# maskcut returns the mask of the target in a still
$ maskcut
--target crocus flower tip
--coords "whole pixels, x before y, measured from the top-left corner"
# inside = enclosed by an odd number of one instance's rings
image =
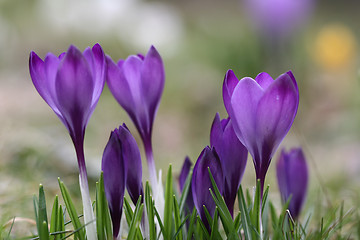
[[[69,53],[70,52],[75,51],[79,51],[77,47],[76,46],[71,44],[69,47],[67,52]]]

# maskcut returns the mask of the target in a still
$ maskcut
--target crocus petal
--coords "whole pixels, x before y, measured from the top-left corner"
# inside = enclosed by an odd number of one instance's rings
[[[214,148],[211,148],[207,146],[201,153],[196,163],[193,171],[192,182],[192,192],[194,204],[201,219],[204,223],[210,233],[210,227],[205,214],[203,207],[204,206],[206,207],[211,216],[213,216],[215,209],[215,203],[211,196],[209,189],[213,189],[212,186],[208,171],[208,167],[209,168],[213,176],[219,190],[222,194],[224,182],[224,178],[221,165],[220,160]]]
[[[108,142],[106,146],[103,154],[102,163],[102,168],[104,179],[104,184],[105,192],[109,207],[113,225],[113,236],[117,237],[120,229],[120,225],[122,212],[123,200],[125,192],[126,173],[125,168],[125,162],[123,158],[122,151],[123,149],[120,142],[118,138],[118,134],[114,130],[111,134]]]
[[[121,141],[123,158],[125,162],[126,166],[126,176],[127,174],[126,183],[126,187],[132,201],[136,205],[137,202],[140,195],[143,195],[142,176],[142,168],[141,157],[139,149],[135,139],[130,132],[124,123],[117,131],[118,136],[120,143]]]
[[[212,124],[210,134],[210,145],[212,146],[216,146],[216,149],[221,148],[222,144],[223,126],[222,126],[219,113],[216,113],[215,117]]]
[[[56,72],[59,61],[56,56],[47,54],[49,55],[45,58],[45,62],[41,60],[35,52],[31,52],[30,57],[29,64],[30,70],[30,74],[34,85],[40,95],[45,101],[53,110],[63,122],[63,118],[57,107],[57,104],[55,103],[56,99],[54,95],[55,89],[54,83],[55,81],[55,76],[51,79],[47,79],[47,73],[49,58],[55,58],[53,62],[56,62],[54,67]]]
[[[153,45],[148,52],[143,61],[143,65],[141,71],[142,93],[144,100],[145,104],[147,104],[149,108],[149,113],[150,117],[151,125],[158,106],[164,88],[165,76],[164,68],[163,63],[161,57]]]
[[[257,138],[256,131],[256,112],[258,103],[263,94],[263,90],[259,84],[253,79],[249,78],[242,78],[239,82],[235,88],[233,94],[231,98],[231,103],[232,111],[228,114],[233,114],[229,116],[237,124],[234,124],[234,129],[237,136],[242,143],[244,145],[248,148],[249,152],[254,156],[253,147],[256,143]]]
[[[232,70],[231,69],[227,71],[227,72],[224,79],[223,87],[222,92],[223,90],[223,99],[225,107],[228,113],[230,112],[232,108],[231,105],[231,97],[235,88],[239,81]]]
[[[124,75],[123,71],[117,66],[109,56],[106,56],[107,70],[107,83],[111,92],[114,97],[118,102],[126,111],[130,111],[135,108],[135,106],[130,89],[129,83],[128,82]],[[119,63],[123,64],[124,61],[119,61]]]
[[[93,96],[91,104],[91,112],[92,112],[96,105],[98,101],[104,87],[106,70],[105,65],[105,63],[106,65],[104,52],[99,44],[95,44],[92,48],[86,48],[83,54],[85,58],[86,58],[90,68],[91,71],[92,69],[92,73],[94,84],[94,89]]]
[[[255,79],[256,82],[264,89],[268,88],[273,82],[274,81],[272,77],[267,73],[265,72],[261,72],[263,73],[258,74],[256,78]]]
[[[188,175],[190,171],[192,164],[189,157],[187,156],[184,161],[179,177],[179,181],[180,191],[182,191]]]
[[[211,146],[215,148],[220,158],[221,163],[224,177],[225,177],[224,194],[224,199],[226,203],[231,214],[233,214],[233,208],[239,186],[243,175],[245,170],[247,159],[247,150],[237,137],[232,126],[232,122],[230,118],[224,119],[220,121],[220,117],[218,113],[217,113],[214,119],[211,130],[210,136],[210,140]]]
[[[57,73],[55,85],[59,109],[63,117],[67,120],[71,127],[80,132],[84,129],[87,123],[88,119],[85,119],[89,112],[94,88],[94,84],[88,63],[80,51],[73,46],[70,46],[69,50],[60,65]]]
[[[278,183],[283,202],[286,202],[291,195],[289,207],[290,213],[295,220],[299,215],[307,194],[308,176],[307,163],[306,165],[305,157],[301,149],[302,148],[295,148],[288,152],[282,151],[276,166]]]
[[[258,138],[258,149],[264,149],[263,145],[267,145],[270,150],[270,159],[289,130],[293,122],[297,112],[299,99],[299,95],[297,91],[296,82],[294,82],[286,72],[280,76],[273,84],[267,88],[258,104],[256,115],[256,136],[262,136]]]
[[[141,88],[141,69],[143,61],[138,57],[136,56],[129,56],[125,61],[122,66],[123,71],[126,79],[129,85],[130,91],[132,94],[132,98],[133,98],[136,105],[138,106],[142,104],[143,104]]]

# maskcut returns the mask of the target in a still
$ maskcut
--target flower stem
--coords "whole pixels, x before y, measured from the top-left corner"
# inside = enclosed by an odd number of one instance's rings
[[[144,141],[144,144],[145,152],[147,160],[149,176],[150,182],[153,189],[157,189],[158,182],[157,179],[156,169],[153,154],[152,145],[151,140],[149,141]]]
[[[86,166],[85,161],[83,145],[83,141],[80,141],[80,144],[76,144],[74,140],[74,142],[78,162],[79,172],[79,181],[82,199],[83,207],[84,220],[87,237],[88,240],[96,240],[96,223],[93,210],[92,207],[88,183]]]
[[[163,219],[164,215],[164,207],[165,203],[163,185],[162,187],[161,180],[161,171],[160,169],[159,176],[159,182],[157,179],[156,169],[154,160],[152,147],[151,140],[149,141],[143,141],[148,165],[149,177],[152,189],[152,190],[155,206],[159,213],[161,219]]]

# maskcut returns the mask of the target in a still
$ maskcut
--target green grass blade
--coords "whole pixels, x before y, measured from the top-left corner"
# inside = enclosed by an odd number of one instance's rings
[[[85,240],[85,232],[83,226],[80,221],[74,205],[71,198],[69,193],[66,187],[63,182],[59,179],[58,180],[63,199],[65,203],[66,207],[74,228],[75,232],[74,236],[79,239],[81,240]]]
[[[262,238],[262,232],[261,213],[261,207],[262,203],[261,194],[261,186],[260,181],[258,178],[256,186],[254,202],[252,210],[250,211],[250,215],[252,222],[252,223],[256,230],[260,235],[260,238]],[[255,238],[254,234],[253,237]]]
[[[96,184],[96,204],[95,202],[96,210],[96,219],[98,240],[106,239],[110,239],[113,238],[112,235],[112,230],[111,226],[112,226],[110,213],[109,210],[107,203],[104,186],[103,176],[103,172],[101,172],[99,180]]]
[[[164,218],[164,223],[163,221],[164,227],[164,239],[169,239],[171,238],[172,226],[172,215],[173,202],[172,198],[173,194],[173,185],[172,168],[171,164],[170,164],[167,175],[166,186],[165,195],[165,199]]]
[[[234,222],[234,226],[237,232],[238,232],[241,224],[241,218],[240,211],[237,216],[235,218]]]
[[[54,201],[52,210],[51,214],[50,225],[50,233],[56,232],[58,231],[57,226],[58,226],[57,222],[58,220],[59,208],[58,195],[56,195]],[[51,237],[51,239],[55,239],[55,235],[54,237]]]
[[[243,227],[244,235],[246,240],[252,240],[252,238],[251,225],[252,225],[250,216],[248,211],[243,192],[241,184],[238,191],[238,196],[239,206],[241,217],[242,229]]]
[[[209,239],[210,237],[210,236],[207,229],[206,228],[203,222],[202,221],[198,215],[197,218],[197,223],[199,224],[200,228],[201,231],[204,237],[203,239]]]
[[[154,212],[160,226],[160,233],[159,231],[158,235],[159,237],[161,233],[164,233],[164,226],[160,216],[156,208],[154,208]]]
[[[141,197],[142,199],[141,195],[138,199],[133,216],[129,227],[128,238],[129,239],[135,239],[136,233],[137,235],[137,229],[141,220],[143,209],[144,205],[142,204],[141,203]]]
[[[45,239],[43,240],[49,239],[49,234],[48,223],[46,205],[46,201],[45,196],[44,189],[42,184],[40,184],[39,189],[39,200],[38,205],[38,218],[39,218],[38,222],[40,223],[40,230],[38,234],[39,234],[40,239]]]
[[[178,203],[176,199],[175,195],[173,195],[173,204],[174,212],[175,232],[180,232],[177,235],[176,239],[178,240],[182,240],[183,238],[181,227],[181,222],[180,211]]]
[[[218,207],[216,207],[215,210],[213,219],[212,223],[211,228],[210,240],[214,240],[219,239],[218,236],[219,238],[218,225],[219,227],[218,222]]]
[[[146,211],[148,219],[149,229],[149,236],[150,240],[156,240],[156,228],[154,218],[154,202],[150,193],[151,192],[149,182],[147,181],[145,185],[145,201]]]
[[[96,212],[95,210],[96,218],[96,222],[97,234],[98,240],[105,240],[104,222],[103,211],[103,200],[102,196],[99,182],[96,182],[96,199],[95,206]]]
[[[226,204],[217,186],[212,174],[210,170],[210,168],[208,168],[208,170],[210,178],[213,188],[214,192],[210,189],[209,188],[210,193],[218,208],[220,218],[224,227],[225,232],[228,237],[231,236],[235,237],[235,239],[239,239],[237,232],[234,226],[234,222]]]
[[[42,221],[44,222],[40,225],[40,229],[39,238],[41,240],[49,240],[49,234],[48,223],[46,221]]]
[[[264,212],[267,201],[269,190],[269,186],[267,186],[263,194],[262,204],[262,208],[261,213],[262,213]]]
[[[206,219],[210,227],[211,227],[211,226],[213,222],[213,221],[212,217],[208,211],[205,205],[203,205],[203,209],[206,217]],[[210,235],[210,232],[209,233]]]
[[[59,205],[59,208],[57,218],[58,216],[57,223],[57,228],[56,226],[57,231],[63,232],[65,231],[64,218],[62,207],[62,205]],[[65,235],[65,233],[61,233],[57,235],[56,236],[56,240],[62,239]]]
[[[111,239],[113,238],[112,233],[112,225],[111,218],[109,210],[105,193],[103,176],[103,172],[101,172],[100,175],[99,180],[96,184],[96,198],[95,205],[96,213],[95,211],[97,222],[96,220],[98,240],[107,239]]]
[[[172,239],[175,240],[176,240],[177,236],[181,233],[183,233],[183,228],[186,223],[188,220],[190,216],[191,215],[189,215],[185,217],[181,223],[178,230],[176,232],[173,236]],[[183,239],[182,237],[181,239]]]
[[[34,194],[33,198],[33,202],[35,217],[36,224],[38,232],[40,232],[40,226],[38,214],[38,199]]]
[[[130,205],[127,199],[125,197],[124,200],[124,209],[126,220],[128,224],[129,227],[131,223],[133,218],[133,214],[134,214]]]
[[[187,234],[187,240],[191,240],[192,238],[193,233],[194,229],[195,222],[196,220],[196,216],[197,212],[195,208],[194,208],[191,215],[190,220],[189,226]]]

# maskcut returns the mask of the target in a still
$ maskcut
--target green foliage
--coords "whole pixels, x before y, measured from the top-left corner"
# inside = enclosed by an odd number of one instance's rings
[[[241,185],[238,191],[238,212],[235,210],[233,219],[209,169],[210,179],[214,188],[208,189],[216,205],[213,217],[204,206],[205,214],[210,227],[210,233],[194,208],[191,212],[185,211],[185,200],[189,192],[191,181],[191,172],[186,181],[182,194],[178,196],[175,192],[171,165],[166,176],[165,189],[165,206],[164,216],[160,216],[154,202],[150,185],[146,181],[144,197],[140,196],[135,207],[124,197],[124,216],[128,226],[121,226],[126,230],[121,237],[138,240],[144,239],[157,240],[161,236],[165,239],[173,240],[192,239],[200,239],[213,240],[217,239],[246,240],[274,239],[285,240],[294,240],[307,239],[311,240],[328,239],[349,239],[360,238],[360,218],[359,211],[355,209],[345,210],[344,201],[337,207],[325,207],[319,204],[314,214],[307,217],[303,223],[293,218],[288,210],[289,200],[279,210],[269,198],[269,187],[266,188],[261,199],[260,185],[258,181],[253,197],[249,190],[243,191]],[[55,196],[52,204],[50,217],[48,219],[45,192],[43,186],[39,185],[39,195],[33,198],[35,217],[38,235],[30,238],[35,239],[55,240],[66,239],[86,239],[85,227],[82,223],[67,189],[63,182],[59,180],[59,184],[61,192],[61,197]],[[104,188],[103,175],[101,174],[99,180],[96,184],[96,198],[94,204],[94,209],[96,216],[97,236],[98,240],[107,240],[112,239],[112,224]],[[2,225],[0,232],[1,239],[11,239],[11,231],[15,218],[7,231]],[[314,217],[318,212],[326,213],[317,221]],[[62,198],[66,208],[60,204]]]
[[[96,217],[97,235],[99,240],[112,239],[112,234],[111,219],[109,210],[105,194],[103,177],[103,173],[101,172],[100,178],[98,182],[96,184],[96,199],[95,204],[96,212]]]
[[[154,215],[154,201],[150,193],[150,186],[148,181],[147,180],[145,187],[145,203],[147,216],[149,227],[149,239],[152,240],[156,240],[156,229]]]
[[[84,240],[85,240],[85,234],[84,227],[81,223],[78,216],[77,212],[70,195],[69,192],[63,182],[59,179],[58,180],[63,199],[70,218],[73,226],[75,230],[70,235],[74,234],[75,239]]]
[[[172,232],[172,226],[173,220],[172,216],[173,212],[173,199],[172,201],[173,195],[173,183],[172,178],[173,180],[172,172],[172,168],[170,164],[168,171],[168,172],[166,180],[165,199],[164,221],[163,223],[164,227],[164,238],[166,239],[170,239]]]

